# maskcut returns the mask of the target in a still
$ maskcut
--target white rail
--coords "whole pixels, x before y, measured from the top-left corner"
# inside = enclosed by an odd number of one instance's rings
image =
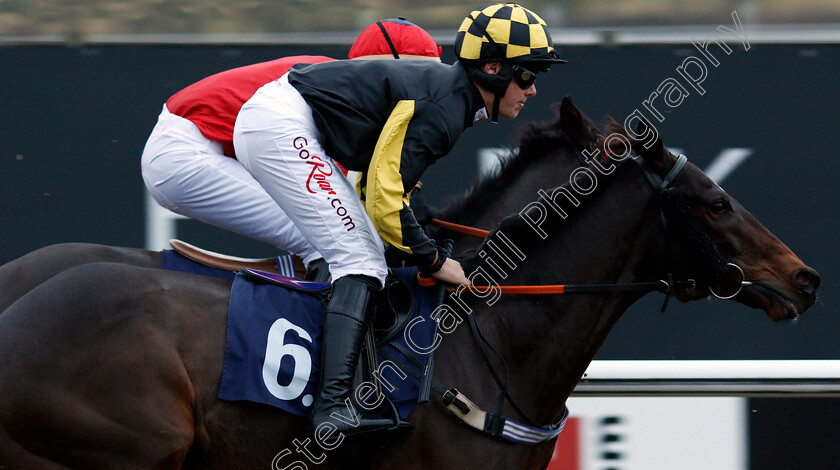
[[[764,360],[632,361],[605,360],[592,362],[574,392],[572,396],[657,396],[661,395],[684,396],[840,396],[840,360]]]
[[[358,35],[358,31],[346,31],[330,32],[267,33],[172,33],[150,34],[96,34],[78,38],[71,38],[65,35],[0,35],[0,45],[65,44],[165,44],[268,45],[323,45],[350,46]],[[601,27],[597,28],[583,27],[556,27],[551,29],[552,38],[557,46],[584,45],[607,45],[678,44],[690,45],[692,40],[705,40],[710,34],[719,34],[716,29],[718,25],[708,25]],[[750,44],[798,44],[807,45],[840,43],[840,23],[774,24],[750,24],[744,23],[745,32]],[[428,30],[439,45],[451,46],[455,40],[451,30]],[[730,21],[729,17],[723,17],[721,21]]]

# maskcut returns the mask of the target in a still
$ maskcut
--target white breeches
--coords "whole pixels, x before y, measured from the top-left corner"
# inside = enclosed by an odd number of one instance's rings
[[[349,274],[360,274],[378,278],[383,285],[387,272],[382,242],[355,191],[323,149],[319,141],[320,136],[313,120],[311,109],[285,76],[262,87],[242,108],[235,123],[233,141],[237,156],[242,165],[260,184],[311,244],[329,264],[333,280]]]
[[[288,216],[238,160],[223,155],[222,144],[206,139],[192,121],[170,113],[165,105],[144,148],[141,160],[142,175],[147,188],[158,203],[171,211],[277,247],[301,257],[306,265],[320,256]]]

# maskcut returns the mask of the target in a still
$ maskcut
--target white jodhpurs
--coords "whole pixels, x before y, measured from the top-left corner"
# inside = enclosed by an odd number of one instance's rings
[[[238,160],[224,156],[221,144],[207,139],[193,122],[170,113],[165,105],[145,146],[141,160],[142,174],[146,187],[159,204],[174,212],[271,245],[301,257],[306,264],[321,257],[277,204],[243,166]]]
[[[310,107],[284,76],[262,87],[242,108],[235,123],[233,141],[238,159],[291,219],[303,235],[328,262],[333,280],[351,274],[367,275],[378,279],[383,285],[387,272],[382,242],[353,188],[322,148]]]

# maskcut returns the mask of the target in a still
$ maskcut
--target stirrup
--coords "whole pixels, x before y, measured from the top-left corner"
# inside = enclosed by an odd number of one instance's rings
[[[359,424],[355,426],[348,424],[344,421],[340,421],[332,418],[330,413],[322,422],[313,416],[309,423],[310,433],[315,434],[316,430],[324,424],[329,423],[340,433],[346,436],[350,436],[378,432],[387,431],[410,430],[414,428],[413,423],[400,419],[397,413],[394,418],[378,418],[370,417],[366,418],[360,412],[358,418]]]

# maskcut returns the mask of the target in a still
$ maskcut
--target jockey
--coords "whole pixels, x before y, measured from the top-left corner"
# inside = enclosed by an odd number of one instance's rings
[[[309,278],[328,275],[320,256],[271,197],[237,160],[232,138],[235,119],[241,107],[261,86],[282,76],[293,65],[299,63],[316,63],[335,60],[325,56],[294,56],[232,69],[210,76],[178,92],[168,99],[145,146],[141,160],[142,175],[147,189],[159,204],[172,211],[272,245],[300,256],[308,269]],[[440,62],[441,49],[426,31],[403,18],[383,20],[369,26],[357,38],[349,53],[349,59],[429,59]]]
[[[454,44],[459,61],[452,66],[429,61],[339,61],[291,67],[288,74],[262,87],[241,109],[232,135],[237,158],[329,265],[333,285],[323,329],[321,380],[310,423],[313,431],[325,425],[348,435],[393,426],[393,421],[362,416],[354,422],[344,401],[351,396],[352,381],[376,295],[382,288],[388,272],[382,246],[387,244],[406,253],[425,274],[450,284],[469,284],[460,263],[445,256],[417,223],[409,205],[409,194],[426,168],[451,150],[463,131],[491,111],[492,119],[516,117],[527,99],[535,95],[535,73],[547,71],[551,64],[563,62],[554,50],[545,22],[532,12],[516,4],[496,4],[474,11],[463,21]],[[359,173],[355,189],[337,170],[336,163]]]

